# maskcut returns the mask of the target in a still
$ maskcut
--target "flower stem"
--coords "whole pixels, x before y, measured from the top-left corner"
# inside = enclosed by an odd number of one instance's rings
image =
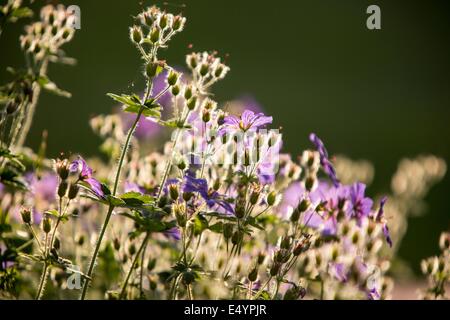
[[[147,233],[137,253],[136,253],[129,270],[127,274],[121,289],[121,292],[119,296],[119,299],[123,299],[125,295],[127,286],[132,272],[133,271],[139,257],[143,251],[146,245],[149,238],[150,233]]]
[[[107,214],[104,221],[103,225],[92,256],[90,261],[86,279],[85,280],[80,298],[80,300],[84,300],[89,286],[90,279],[92,279],[92,275],[97,258],[99,250],[111,216],[115,206],[110,203]],[[126,139],[120,158],[118,165],[114,183],[114,186],[112,194],[114,196],[116,195],[120,178],[121,171],[128,148],[133,134],[136,128],[142,114],[144,110],[144,105],[140,109],[132,126],[129,130]],[[151,89],[147,91],[144,101],[148,98],[149,93]]]
[[[41,300],[44,292],[45,282],[46,284],[48,273],[48,265],[46,261],[44,264],[44,266],[40,280],[39,286],[38,289],[36,296],[36,300]]]

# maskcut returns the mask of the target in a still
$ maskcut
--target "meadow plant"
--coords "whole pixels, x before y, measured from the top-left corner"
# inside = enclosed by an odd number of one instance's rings
[[[27,59],[27,70],[13,72],[16,78],[2,89],[2,130],[1,169],[0,288],[2,296],[48,298],[167,299],[386,299],[391,296],[393,281],[388,275],[393,248],[401,236],[392,235],[389,214],[390,203],[410,203],[412,198],[421,200],[426,190],[407,191],[411,183],[404,185],[403,166],[393,180],[393,196],[373,199],[366,194],[366,184],[373,179],[373,167],[367,162],[356,163],[342,157],[331,158],[322,140],[314,133],[310,134],[311,149],[303,151],[297,159],[282,153],[282,135],[278,129],[269,129],[274,118],[264,114],[256,104],[236,101],[221,109],[210,90],[231,71],[216,52],[194,52],[186,56],[186,72],[178,71],[160,56],[175,36],[184,30],[186,19],[151,6],[138,14],[129,30],[130,39],[140,57],[145,87],[142,92],[107,93],[121,107],[112,114],[95,116],[90,122],[92,129],[104,140],[100,148],[109,160],[87,159],[73,155],[51,160],[45,158],[45,138],[37,155],[22,147],[32,120],[41,88],[69,96],[47,78],[48,62],[74,62],[65,56],[60,47],[72,38],[74,30],[69,27],[71,17],[62,6],[45,6],[41,12],[41,21],[29,25],[19,41]],[[448,277],[448,233],[441,239],[442,257],[422,263],[433,284],[432,293],[442,296],[442,284]],[[445,172],[445,161],[424,159],[439,167],[431,173],[423,172],[430,182],[439,180]],[[157,134],[162,130],[171,132],[170,140],[160,147],[154,141]]]

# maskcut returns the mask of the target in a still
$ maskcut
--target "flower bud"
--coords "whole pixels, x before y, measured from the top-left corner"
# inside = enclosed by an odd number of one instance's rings
[[[288,236],[287,236],[283,238],[282,239],[280,243],[280,248],[285,249],[289,249],[291,245],[291,238]]]
[[[276,193],[275,191],[271,191],[268,195],[267,198],[267,203],[269,206],[273,206],[275,204],[276,200]]]
[[[210,120],[211,116],[209,112],[210,111],[206,111],[206,109],[203,113],[202,117],[202,121],[205,123],[208,123]]]
[[[305,199],[302,199],[299,204],[298,203],[297,209],[300,213],[304,212],[309,208],[310,204],[309,200]]]
[[[166,14],[164,14],[160,16],[159,24],[159,28],[160,26],[161,30],[163,30],[167,27],[168,23],[168,15]]]
[[[148,62],[145,69],[146,76],[149,78],[153,78],[159,74],[162,70],[160,63],[154,62]]]
[[[133,42],[139,44],[142,42],[143,36],[141,28],[137,26],[132,26],[134,27],[130,28],[130,37]]]
[[[293,251],[293,255],[296,256],[297,256],[306,251],[309,249],[310,243],[309,241],[302,241],[296,245]]]
[[[243,238],[243,234],[238,230],[236,230],[233,234],[231,240],[232,244],[236,245],[240,244]]]
[[[273,263],[270,269],[270,274],[272,277],[277,275],[281,267],[281,264],[277,263]]]
[[[180,76],[181,75],[177,72],[173,70],[170,70],[169,74],[167,78],[167,82],[169,85],[170,86],[174,86],[177,82]]]
[[[193,93],[192,91],[192,87],[188,86],[186,86],[184,92],[184,97],[187,101],[188,100],[192,97]]]
[[[172,23],[172,29],[175,31],[179,31],[183,28],[186,20],[187,19],[179,15],[176,16],[174,16]]]
[[[197,101],[197,97],[193,96],[192,98],[187,101],[187,105],[188,109],[192,111],[193,110],[195,109]]]
[[[61,182],[58,187],[58,196],[61,198],[63,198],[65,195],[67,191],[68,187],[68,185],[67,181],[63,181],[65,180],[61,181]]]
[[[170,198],[173,200],[177,200],[179,196],[178,186],[175,184],[170,184],[169,186],[169,190]]]
[[[231,224],[225,224],[223,227],[223,234],[225,239],[227,240],[231,238],[233,234],[233,225]]]
[[[183,272],[182,276],[182,280],[185,285],[188,285],[194,282],[196,277],[195,276],[194,272],[189,269],[188,270],[188,271]]]
[[[257,280],[258,274],[258,270],[256,265],[255,268],[254,266],[250,272],[249,272],[248,276],[248,280],[251,282],[255,282]]]
[[[206,76],[207,73],[208,75],[209,69],[209,65],[207,64],[202,64],[200,68],[200,74],[202,77]]]
[[[179,85],[175,85],[173,86],[171,91],[172,95],[177,96],[178,96],[179,92],[180,94],[180,89]]]
[[[290,221],[294,223],[298,222],[298,221],[300,217],[300,211],[296,209],[292,212],[292,213],[290,217]]]
[[[147,270],[150,271],[151,271],[155,268],[156,264],[156,259],[154,258],[150,259],[149,260],[147,266]]]
[[[58,237],[55,237],[54,241],[53,246],[54,249],[59,250],[60,248],[60,241]]]
[[[42,224],[43,230],[45,233],[49,233],[51,230],[51,221],[49,217],[45,217],[43,220],[43,226]]]
[[[136,247],[134,243],[131,243],[128,248],[128,252],[130,256],[133,256],[136,252]]]
[[[20,211],[21,216],[24,223],[27,224],[31,224],[32,220],[31,209],[23,207],[22,207]]]
[[[57,158],[55,168],[56,166],[56,171],[61,180],[65,180],[68,178],[70,171],[69,169],[70,165],[68,160],[67,159],[63,159],[63,160],[58,159]]]
[[[151,43],[155,44],[156,43],[160,40],[160,29],[155,27],[151,30],[150,35],[150,39]]]
[[[245,202],[241,201],[237,201],[239,202],[236,205],[235,211],[235,215],[238,219],[242,219],[245,215]]]
[[[71,183],[69,187],[68,196],[69,199],[71,200],[76,198],[78,194],[79,190],[79,186],[76,184]]]

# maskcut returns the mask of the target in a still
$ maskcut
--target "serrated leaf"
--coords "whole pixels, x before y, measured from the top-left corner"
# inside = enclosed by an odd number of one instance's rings
[[[122,103],[123,105],[130,106],[136,106],[140,108],[141,104],[138,97],[135,95],[127,95],[125,94],[119,95],[111,93],[107,93],[107,95],[116,101]]]

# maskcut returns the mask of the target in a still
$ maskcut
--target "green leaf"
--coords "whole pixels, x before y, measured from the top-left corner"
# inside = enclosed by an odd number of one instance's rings
[[[142,115],[146,117],[150,117],[154,118],[159,119],[161,115],[161,107],[159,106],[160,107],[150,108],[146,108],[142,111]],[[136,114],[138,114],[142,106],[140,105],[128,105],[122,110],[125,112]]]
[[[106,198],[108,202],[112,205],[116,207],[120,207],[125,205],[125,202],[121,199],[117,197],[111,195],[107,195]]]
[[[145,195],[138,192],[128,192],[119,196],[120,199],[124,202],[124,206],[126,207],[137,208],[141,208],[145,206],[153,205],[154,203],[154,199],[153,197],[149,195]]]
[[[169,119],[171,120],[163,121],[165,120],[160,120],[159,123],[160,124],[166,127],[172,128],[187,129],[191,129],[192,127],[192,126],[188,124],[184,124],[184,126],[182,123],[176,119]]]
[[[44,76],[39,76],[37,80],[37,82],[40,86],[42,88],[57,95],[69,98],[71,97],[71,93],[61,89],[57,87],[55,83],[51,81],[48,77]]]
[[[208,227],[210,228],[207,228],[213,232],[218,233],[219,233],[219,234],[223,232],[223,223],[221,222],[217,222],[219,223],[216,223]]]
[[[134,94],[135,95],[125,95],[127,94],[118,95],[111,93],[107,93],[107,95],[116,101],[122,103],[123,105],[130,106],[137,106],[139,109],[141,105],[141,104],[138,97]]]
[[[194,219],[194,234],[197,235],[201,234],[202,232],[208,228],[208,222],[205,217],[204,217],[201,215],[197,215]]]
[[[53,209],[54,210],[49,210],[45,212],[45,214],[53,216],[57,218],[59,217],[59,213],[58,211]]]
[[[20,7],[16,9],[11,13],[11,17],[12,21],[14,21],[18,19],[31,17],[33,16],[33,12],[30,8],[26,7]]]

